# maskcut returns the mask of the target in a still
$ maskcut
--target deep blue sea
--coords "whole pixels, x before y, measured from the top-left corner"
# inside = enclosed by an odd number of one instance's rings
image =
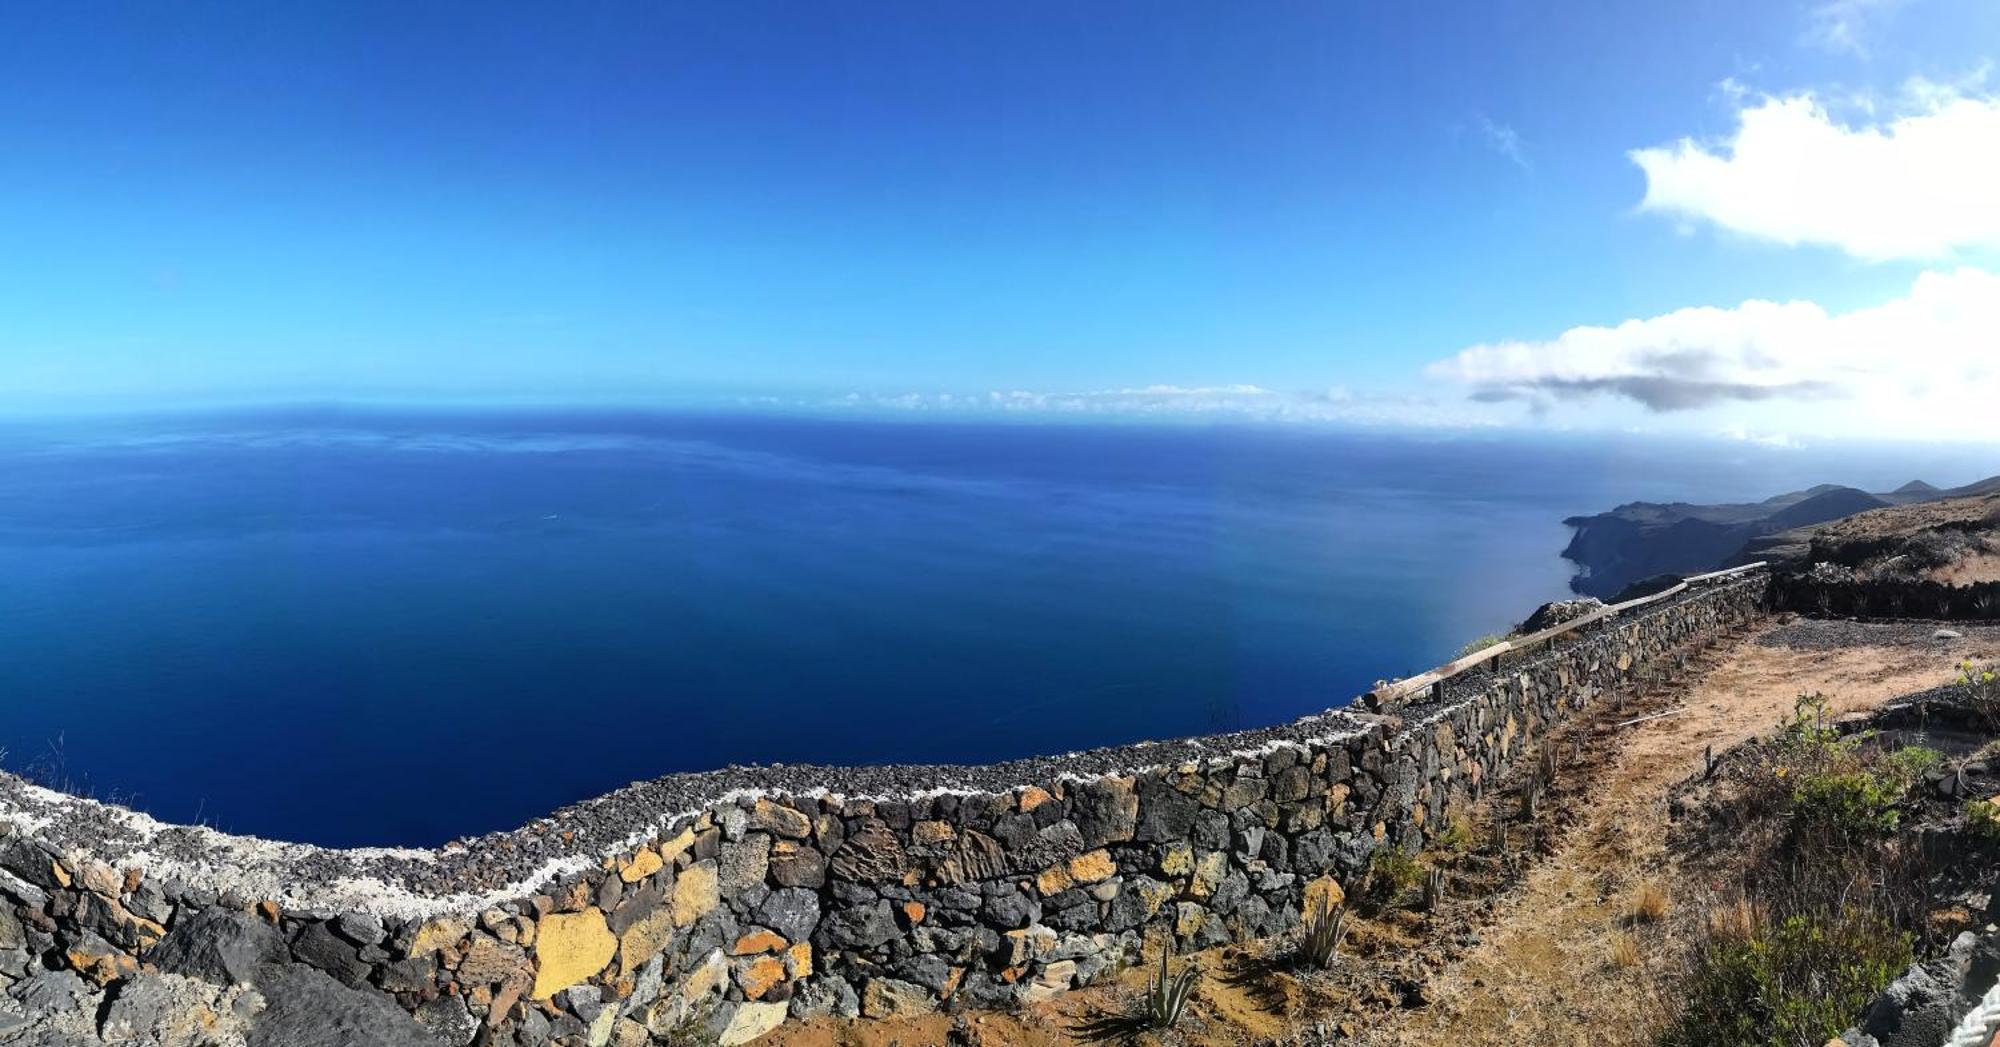
[[[8,768],[186,822],[326,844],[422,844],[507,827],[636,779],[739,762],[977,761],[1273,723],[1342,704],[1380,678],[1418,671],[1566,591],[1563,517],[1637,498],[1758,498],[1814,482],[1966,482],[1978,468],[1909,451],[1861,455],[1628,441],[1360,435],[1316,429],[964,424],[686,414],[394,412],[303,409],[0,426],[0,741]]]

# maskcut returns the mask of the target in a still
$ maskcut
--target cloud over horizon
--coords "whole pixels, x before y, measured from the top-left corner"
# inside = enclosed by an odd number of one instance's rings
[[[1902,259],[1937,260],[1971,249],[2000,249],[2000,95],[1977,93],[1984,71],[1965,85],[1947,85],[1919,79],[1908,82],[1887,119],[1877,120],[1866,102],[1860,123],[1845,123],[1834,116],[1825,97],[1813,92],[1742,99],[1734,134],[1717,143],[1684,138],[1675,143],[1633,150],[1627,155],[1646,175],[1647,188],[1639,209],[1711,224],[1747,237],[1784,244],[1830,246],[1867,261]]]
[[[991,414],[1036,417],[1144,418],[1158,421],[1297,422],[1416,428],[1478,428],[1499,424],[1498,412],[1466,409],[1429,396],[1359,393],[1343,388],[1301,391],[1280,391],[1249,384],[1190,386],[1156,384],[1071,392],[996,390],[973,394],[938,392],[888,394],[855,392],[831,399],[770,405],[851,410],[973,415]]]
[[[1695,307],[1607,326],[1578,326],[1547,340],[1507,341],[1473,346],[1429,367],[1431,376],[1465,384],[1474,400],[1487,403],[1522,402],[1539,414],[1561,405],[1609,399],[1627,401],[1659,415],[1744,404],[1790,407],[1791,416],[1841,424],[1817,426],[1827,432],[1870,424],[1938,435],[2000,435],[2000,416],[1990,406],[2000,400],[2000,274],[1972,268],[1921,273],[1905,295],[1877,305],[1834,314],[1815,302],[1750,300],[1733,307]]]

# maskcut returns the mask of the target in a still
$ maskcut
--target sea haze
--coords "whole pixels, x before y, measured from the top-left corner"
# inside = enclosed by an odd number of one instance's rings
[[[711,415],[402,413],[321,410],[8,426],[0,435],[0,549],[6,628],[0,644],[6,766],[42,780],[233,831],[331,844],[424,844],[510,826],[636,779],[742,762],[971,762],[1272,723],[1344,703],[1378,679],[1419,670],[1565,591],[1562,518],[1635,498],[1742,499],[1822,480],[1878,482],[1848,460],[1752,450],[1718,464],[1715,448],[1354,435],[1317,430],[923,423]]]

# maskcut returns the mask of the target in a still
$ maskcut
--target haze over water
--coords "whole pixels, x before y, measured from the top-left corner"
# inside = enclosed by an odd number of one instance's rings
[[[18,425],[0,431],[1,676],[10,693],[5,766],[185,822],[325,844],[423,844],[508,827],[636,779],[739,762],[974,762],[1274,723],[1342,704],[1380,678],[1415,672],[1565,592],[1563,517],[1638,498],[1751,499],[1825,480],[1888,488],[1917,475],[1940,483],[1974,478],[1940,474],[1937,451],[1788,452],[1710,445],[1360,435],[1317,429],[912,423],[701,414],[405,413],[320,410]]]

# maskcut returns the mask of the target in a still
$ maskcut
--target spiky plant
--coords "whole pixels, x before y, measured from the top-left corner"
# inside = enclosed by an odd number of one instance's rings
[[[1539,778],[1531,777],[1524,783],[1520,796],[1520,815],[1523,821],[1532,822],[1536,818],[1543,784]]]
[[[1423,896],[1425,910],[1434,913],[1441,909],[1445,897],[1446,883],[1445,871],[1441,868],[1433,868],[1426,874]]]
[[[1315,969],[1328,969],[1337,962],[1339,949],[1346,935],[1345,907],[1326,905],[1312,907],[1308,911],[1297,948],[1297,960],[1301,965]]]
[[[1192,964],[1186,965],[1178,975],[1171,974],[1169,968],[1171,948],[1162,949],[1159,972],[1150,981],[1145,1003],[1145,1018],[1151,1029],[1162,1030],[1174,1027],[1182,1017],[1192,997],[1200,976],[1199,969]]]

